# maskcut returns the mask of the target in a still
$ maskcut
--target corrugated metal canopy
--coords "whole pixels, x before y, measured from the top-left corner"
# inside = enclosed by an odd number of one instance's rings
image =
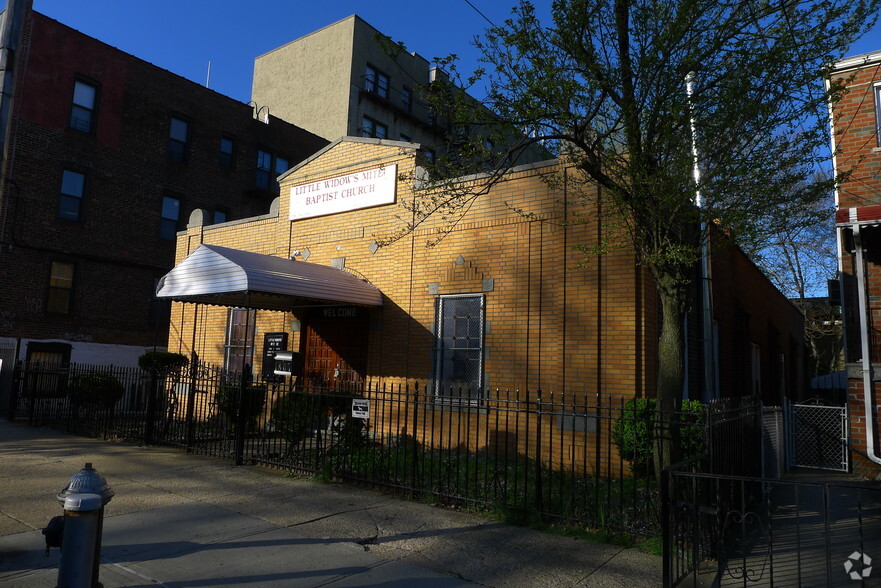
[[[350,274],[332,267],[228,248],[202,244],[159,281],[156,296],[178,301],[238,307],[246,307],[273,310],[286,310],[302,306],[341,304],[368,306],[382,306],[382,294],[376,287]]]

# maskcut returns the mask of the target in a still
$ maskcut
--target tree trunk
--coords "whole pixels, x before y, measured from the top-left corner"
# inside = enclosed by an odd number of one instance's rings
[[[661,469],[673,464],[678,458],[678,426],[676,426],[674,411],[677,405],[676,400],[682,397],[684,382],[683,320],[687,306],[688,285],[675,277],[662,275],[658,277],[659,294],[662,318],[658,354],[658,373],[655,424],[655,438],[654,458],[656,474],[660,477]]]

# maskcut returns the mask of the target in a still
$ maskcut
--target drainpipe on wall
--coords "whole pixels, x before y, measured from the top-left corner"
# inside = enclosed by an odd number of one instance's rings
[[[860,331],[862,358],[862,373],[864,393],[864,405],[866,428],[866,455],[872,462],[881,465],[881,458],[875,454],[875,420],[872,408],[872,372],[870,352],[868,320],[869,316],[867,300],[867,289],[860,229],[860,225],[853,224],[853,235],[856,254],[856,264],[858,299],[858,309],[860,320]]]
[[[15,72],[14,66],[19,46],[25,13],[31,5],[25,0],[7,0],[4,4],[5,9],[0,17],[0,151],[0,217],[0,243],[4,243],[6,221],[4,213],[6,184],[6,179],[9,172],[8,154]]]
[[[700,226],[701,251],[700,274],[701,305],[702,313],[701,323],[702,327],[704,386],[702,393],[702,401],[707,402],[716,399],[718,393],[715,388],[715,359],[713,333],[713,302],[711,284],[709,253],[709,228],[707,222],[703,221]],[[696,131],[694,118],[690,117],[691,142],[693,163],[693,178],[696,186],[694,202],[698,209],[703,207],[702,196],[700,191],[701,173],[696,138]],[[686,91],[690,106],[693,93],[693,87],[695,72],[689,72],[686,76]],[[685,338],[687,342],[688,335],[686,330]]]

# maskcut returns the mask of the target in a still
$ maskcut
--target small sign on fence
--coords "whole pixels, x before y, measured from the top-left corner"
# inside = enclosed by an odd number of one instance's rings
[[[355,418],[366,419],[370,418],[369,411],[369,399],[352,399],[352,417]]]

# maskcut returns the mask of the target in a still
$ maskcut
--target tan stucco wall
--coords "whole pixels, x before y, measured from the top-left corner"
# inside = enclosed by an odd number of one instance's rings
[[[310,131],[329,140],[334,140],[347,135],[347,116],[352,92],[358,93],[351,86],[351,79],[354,31],[356,17],[352,16],[280,47],[255,59],[252,87],[252,99],[259,108],[268,107],[271,114]]]

